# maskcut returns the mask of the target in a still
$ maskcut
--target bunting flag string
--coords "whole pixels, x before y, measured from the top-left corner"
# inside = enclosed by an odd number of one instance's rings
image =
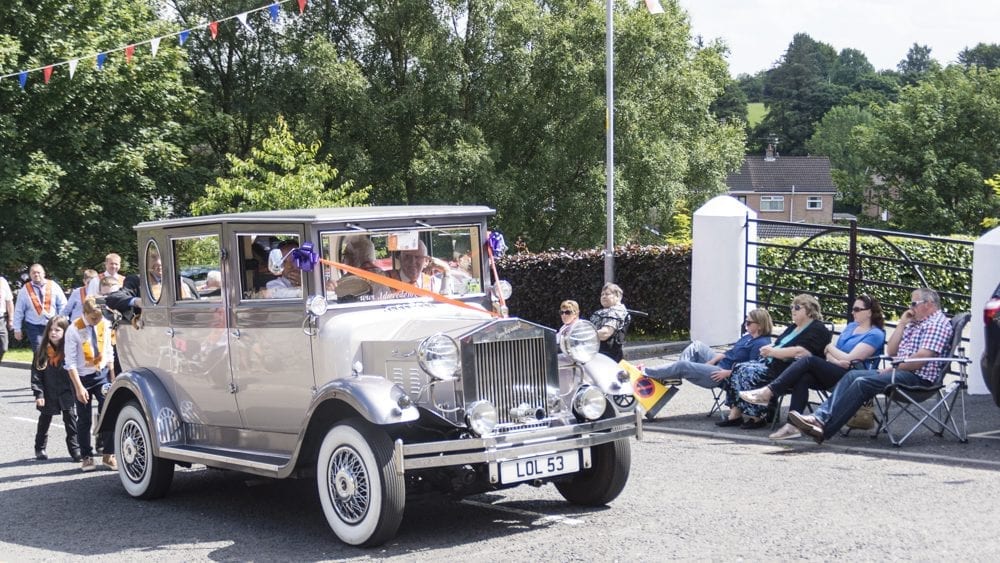
[[[274,24],[278,19],[281,6],[293,0],[272,0],[269,4],[230,16],[214,20],[169,34],[133,43],[120,47],[68,60],[19,71],[4,74],[0,72],[0,81],[6,78],[16,77],[22,90],[26,87],[29,74],[40,71],[43,73],[43,80],[45,84],[49,83],[54,69],[64,66],[68,68],[69,78],[73,79],[80,60],[95,59],[95,65],[98,70],[102,70],[109,55],[119,52],[124,52],[124,57],[127,64],[131,63],[137,47],[149,44],[152,57],[156,57],[161,40],[166,38],[177,37],[179,46],[183,46],[189,38],[192,31],[208,30],[213,41],[217,38],[219,24],[232,20],[237,20],[248,33],[253,31],[247,20],[248,15],[259,11],[268,10],[270,21]],[[303,14],[308,0],[297,0],[299,14]]]

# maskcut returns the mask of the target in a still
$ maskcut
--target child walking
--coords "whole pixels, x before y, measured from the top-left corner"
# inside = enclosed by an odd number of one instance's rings
[[[73,384],[64,364],[65,341],[64,337],[69,324],[68,317],[59,315],[49,319],[31,368],[31,386],[36,402],[36,408],[40,411],[35,440],[35,459],[40,460],[48,459],[46,451],[48,433],[53,415],[62,414],[63,424],[65,429],[67,450],[75,463],[82,460],[77,431],[76,401]]]

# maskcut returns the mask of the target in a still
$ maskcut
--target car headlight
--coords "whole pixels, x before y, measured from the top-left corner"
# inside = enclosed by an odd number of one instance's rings
[[[599,341],[596,328],[588,321],[584,320],[576,320],[563,336],[560,342],[560,346],[563,352],[575,361],[579,363],[586,363],[592,359],[599,349]]]
[[[588,420],[596,420],[603,414],[606,408],[606,398],[603,392],[599,388],[591,386],[584,386],[579,389],[574,398],[574,411],[580,416]]]
[[[459,347],[456,341],[447,335],[439,333],[427,338],[421,342],[417,349],[418,363],[423,370],[436,379],[444,381],[456,380],[460,366]]]
[[[477,435],[481,437],[489,435],[497,425],[498,420],[496,408],[488,401],[484,400],[472,402],[467,408],[466,421],[470,429]]]

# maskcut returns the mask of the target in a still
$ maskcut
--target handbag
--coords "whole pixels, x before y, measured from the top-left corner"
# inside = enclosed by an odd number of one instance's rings
[[[858,411],[847,421],[846,426],[852,429],[865,430],[870,430],[875,426],[874,413],[874,406],[872,401],[868,401],[858,408]]]

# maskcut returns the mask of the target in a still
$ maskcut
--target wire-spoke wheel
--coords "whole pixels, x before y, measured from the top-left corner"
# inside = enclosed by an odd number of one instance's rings
[[[163,496],[170,487],[174,471],[174,462],[156,457],[153,453],[149,428],[140,406],[134,401],[129,403],[119,412],[115,427],[115,443],[118,460],[118,473],[123,486],[130,495],[137,498],[150,499]]]
[[[322,508],[331,528],[341,541],[352,545],[369,546],[380,545],[394,536],[401,521],[405,502],[405,488],[402,476],[397,474],[392,462],[392,441],[384,431],[360,419],[350,419],[332,427],[323,440],[317,461],[317,484]]]

